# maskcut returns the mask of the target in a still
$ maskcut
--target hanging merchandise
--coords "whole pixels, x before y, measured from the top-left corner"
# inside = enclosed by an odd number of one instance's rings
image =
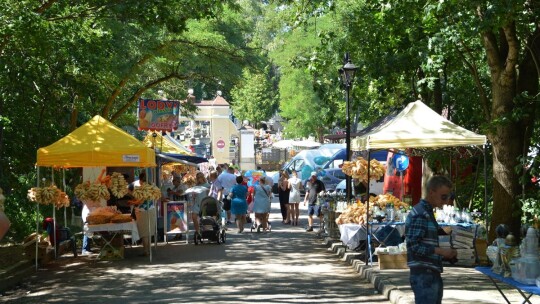
[[[401,172],[405,171],[408,168],[409,164],[409,157],[402,151],[400,151],[394,155],[392,159],[392,163],[393,167],[397,170]]]

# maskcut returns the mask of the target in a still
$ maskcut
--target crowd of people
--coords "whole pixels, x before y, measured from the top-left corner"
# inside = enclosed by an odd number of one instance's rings
[[[274,196],[272,191],[273,179],[264,175],[257,182],[251,183],[249,178],[244,176],[237,168],[224,164],[210,168],[206,175],[201,172],[197,172],[197,185],[207,187],[207,191],[195,193],[192,197],[185,196],[186,186],[181,183],[181,177],[176,176],[172,177],[172,184],[164,182],[162,189],[166,189],[163,193],[164,200],[171,200],[186,199],[192,203],[192,220],[198,234],[198,217],[200,210],[200,202],[205,196],[210,196],[222,203],[222,207],[225,212],[225,224],[230,227],[235,223],[238,233],[242,233],[246,224],[252,221],[250,214],[254,216],[254,227],[257,232],[265,232],[270,230],[268,221],[271,208],[271,203]],[[281,171],[278,186],[278,195],[284,224],[295,226],[299,226],[300,208],[301,201],[308,206],[308,222],[307,231],[313,231],[313,223],[314,217],[320,218],[322,216],[318,199],[318,193],[325,191],[324,184],[317,177],[315,171],[305,185],[294,170],[289,177],[288,171]]]

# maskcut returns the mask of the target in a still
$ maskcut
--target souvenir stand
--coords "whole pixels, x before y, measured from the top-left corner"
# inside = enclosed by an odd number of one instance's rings
[[[393,117],[376,126],[360,137],[353,139],[351,148],[355,151],[367,151],[367,161],[370,162],[372,151],[388,149],[402,150],[411,148],[420,150],[423,149],[437,149],[449,147],[473,147],[482,146],[484,154],[484,174],[486,177],[486,170],[485,147],[487,140],[485,135],[480,135],[465,129],[451,122],[444,118],[420,101],[416,101],[408,104],[400,113]],[[369,227],[374,223],[369,219],[365,221],[365,230],[367,233],[367,249],[370,250],[372,229]],[[369,216],[369,204],[366,204],[365,214]],[[370,254],[365,254],[366,264],[368,264]],[[485,205],[487,205],[487,189],[484,195]],[[367,176],[370,176],[370,166],[367,166]],[[369,182],[367,191],[369,194]]]
[[[159,153],[156,154],[157,170],[156,176],[159,176],[158,183],[161,187],[162,193],[165,197],[168,184],[164,178],[169,177],[174,172],[177,174],[185,174],[194,175],[199,164],[209,161],[205,158],[195,156],[180,143],[175,140],[164,132],[149,132],[142,142],[148,147],[153,149]],[[168,243],[168,236],[182,234],[186,234],[186,243],[188,243],[190,230],[189,227],[190,216],[189,218],[190,207],[189,202],[184,199],[179,201],[164,201],[159,207],[158,213],[161,220],[157,221],[162,225],[164,241]]]
[[[155,159],[155,152],[147,147],[135,138],[97,114],[90,120],[69,134],[49,146],[38,149],[37,154],[37,164],[38,188],[40,181],[40,167],[63,168],[63,169],[74,168],[81,168],[102,167],[106,166],[115,167],[129,167],[152,168],[156,166]],[[133,237],[137,236],[136,228],[130,228],[129,230],[133,231]],[[36,270],[38,266],[37,255],[38,247],[36,241]],[[39,231],[39,206],[38,204],[37,228]],[[150,223],[148,220],[148,231],[151,232]],[[152,259],[152,250],[150,250],[150,262]]]

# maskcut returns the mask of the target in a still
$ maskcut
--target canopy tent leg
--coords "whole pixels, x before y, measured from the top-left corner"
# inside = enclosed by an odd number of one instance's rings
[[[488,179],[487,174],[487,159],[486,157],[487,145],[483,145],[484,163],[484,179],[485,184],[484,185],[484,203],[485,223],[486,235],[489,235],[489,230],[488,221],[489,223],[488,214],[488,196],[487,183]]]
[[[52,244],[52,245],[54,249],[54,256],[56,259],[57,253],[57,249],[56,242],[57,244],[56,235],[56,210],[54,202],[52,206],[53,210],[53,232],[52,230],[53,235],[48,237],[51,241],[52,239],[54,244]],[[54,169],[55,168],[51,167],[51,186],[55,184],[54,179]]]
[[[366,200],[367,198],[366,207],[366,225],[367,243],[365,247],[366,248],[365,259],[365,265],[367,266],[369,263],[371,259],[371,238],[369,226],[369,209],[370,187],[370,167],[371,155],[371,151],[369,148],[367,151],[368,153],[367,162],[367,183]]]
[[[35,255],[35,266],[37,272],[38,270],[38,253],[39,233],[39,203],[36,202],[36,209],[37,207],[36,216],[36,236]],[[37,186],[35,187],[39,187],[40,185],[40,174],[39,165],[37,168]]]
[[[66,184],[65,172],[65,168],[61,169],[63,170],[63,190],[66,194],[67,193]],[[64,206],[64,227],[68,227],[67,220],[67,208],[68,207]]]

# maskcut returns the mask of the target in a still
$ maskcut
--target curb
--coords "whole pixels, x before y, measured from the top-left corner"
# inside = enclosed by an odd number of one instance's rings
[[[392,304],[415,304],[414,298],[409,294],[404,292],[397,286],[388,281],[387,278],[372,267],[365,265],[365,262],[361,259],[364,255],[356,252],[346,252],[346,246],[341,241],[330,238],[325,238],[324,243],[328,248],[327,250],[334,253],[342,261],[350,264],[353,269],[358,272],[361,278],[367,280],[373,284],[375,289],[386,297]]]
[[[22,282],[26,278],[35,273],[35,264],[31,261],[21,261],[3,271],[0,272],[0,294],[7,290],[11,289]]]

